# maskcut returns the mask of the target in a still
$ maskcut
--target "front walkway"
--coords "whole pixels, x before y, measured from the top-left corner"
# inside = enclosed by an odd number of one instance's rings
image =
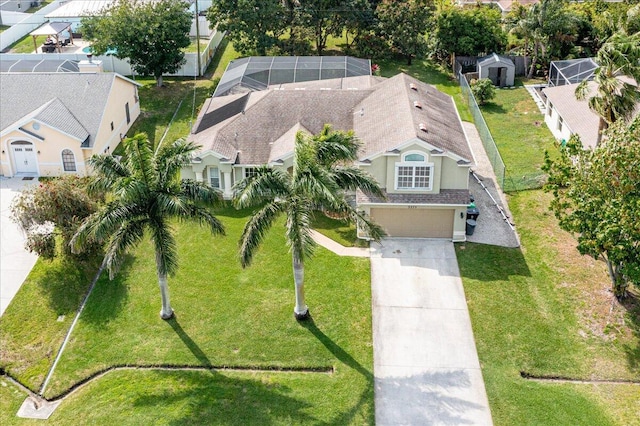
[[[380,426],[398,425],[493,425],[474,340],[468,311],[453,244],[444,240],[408,239],[384,239],[381,244],[371,243],[371,268],[376,424]]]
[[[36,255],[29,252],[24,248],[25,236],[17,225],[10,220],[10,206],[13,199],[23,189],[32,185],[38,184],[37,178],[25,181],[21,177],[5,178],[0,176],[0,205],[1,209],[0,228],[0,316],[2,315],[30,272],[37,259]]]

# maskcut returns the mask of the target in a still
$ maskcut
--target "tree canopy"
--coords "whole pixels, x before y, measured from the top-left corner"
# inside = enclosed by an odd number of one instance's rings
[[[498,8],[491,6],[479,6],[469,9],[451,8],[443,11],[438,15],[432,36],[435,42],[435,48],[442,53],[449,55],[476,56],[502,51],[506,42],[506,37],[501,25],[501,14]]]
[[[387,39],[391,46],[391,48],[407,60],[408,65],[411,65],[412,59],[416,57],[420,57],[425,55],[427,51],[426,32],[434,7],[432,0],[410,0],[402,2],[397,2],[386,0],[378,5],[377,9],[377,13],[380,24],[380,34]]]
[[[84,37],[92,41],[92,53],[99,55],[106,53],[110,49],[115,49],[115,56],[121,59],[128,59],[134,71],[139,74],[154,76],[158,86],[162,86],[162,74],[177,72],[185,62],[183,49],[190,45],[189,32],[193,21],[186,2],[171,0],[160,0],[156,2],[144,2],[137,0],[119,0],[115,3],[104,9],[99,16],[82,18],[81,24]]]
[[[629,282],[640,286],[640,116],[636,116],[629,124],[618,121],[607,130],[607,139],[593,150],[584,150],[579,139],[574,136],[561,151],[560,158],[553,160],[546,156],[544,170],[550,175],[545,189],[553,193],[551,208],[558,220],[560,227],[576,236],[580,253],[604,260],[607,265],[614,293],[619,298],[625,298]]]
[[[254,52],[262,56],[267,55],[267,51],[278,43],[279,38],[285,31],[287,27],[286,16],[286,9],[282,2],[270,0],[213,0],[212,5],[207,11],[207,17],[212,26],[217,26],[217,31],[227,31],[229,39],[234,43],[234,47],[237,51],[247,54]]]

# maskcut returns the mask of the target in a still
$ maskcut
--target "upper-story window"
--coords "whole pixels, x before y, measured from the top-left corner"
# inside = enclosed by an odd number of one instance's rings
[[[403,156],[402,162],[396,164],[395,189],[400,190],[432,190],[433,163],[426,163],[426,156],[421,153],[408,153]]]

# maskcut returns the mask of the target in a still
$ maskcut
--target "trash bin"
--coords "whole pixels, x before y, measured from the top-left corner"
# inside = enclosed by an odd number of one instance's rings
[[[478,210],[475,206],[473,207],[468,207],[467,210],[466,218],[472,220],[477,221],[477,219],[479,215],[479,208]]]
[[[467,220],[466,221],[466,235],[470,236],[473,235],[477,223],[476,220],[470,219],[469,219]]]

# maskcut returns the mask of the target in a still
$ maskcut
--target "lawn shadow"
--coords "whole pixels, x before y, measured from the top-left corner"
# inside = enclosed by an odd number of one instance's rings
[[[98,325],[105,324],[119,316],[120,313],[126,304],[128,297],[128,290],[127,281],[134,261],[134,257],[126,253],[122,266],[113,280],[109,280],[109,274],[106,268],[102,272],[93,290],[82,314],[82,319],[88,323],[94,325]]]
[[[510,248],[481,244],[467,243],[463,245],[456,245],[456,253],[461,277],[485,282],[498,281],[506,281],[515,276],[531,277],[531,272],[528,267],[527,262],[520,248]]]
[[[210,424],[237,425],[306,424],[320,424],[319,420],[304,412],[310,407],[305,401],[290,396],[292,389],[275,381],[256,378],[242,378],[216,373],[212,376],[203,372],[189,371],[180,373],[179,386],[168,389],[156,389],[140,392],[133,403],[134,407],[156,407],[160,402],[165,406],[176,406],[182,417],[169,420],[166,424],[180,426],[187,424],[204,425]],[[177,374],[177,372],[157,372],[158,375]]]
[[[250,424],[265,425],[276,423],[276,418],[295,424],[318,423],[317,419],[303,412],[310,406],[305,402],[287,395],[293,392],[290,388],[270,380],[235,378],[212,369],[206,373],[193,371],[182,372],[181,388],[146,394],[135,399],[134,406],[156,406],[160,400],[166,405],[178,404],[182,401],[188,401],[189,412],[184,418],[171,421],[169,425],[198,424],[210,424],[212,419],[216,419],[216,424],[237,425],[246,425]],[[175,316],[167,322],[203,367],[212,367],[211,361],[198,345],[184,330]],[[159,374],[177,374],[164,372]]]
[[[313,318],[308,318],[307,320],[299,321],[300,325],[308,330],[341,362],[353,369],[365,377],[369,381],[373,380],[373,376],[372,372],[363,367],[363,366],[348,353],[338,345],[328,336],[317,327]]]
[[[374,377],[373,373],[364,367],[348,353],[337,344],[333,340],[317,327],[312,317],[300,322],[300,325],[310,331],[337,359],[364,377],[368,383],[360,395],[358,401],[347,410],[340,414],[329,424],[340,425],[351,424],[352,422],[365,405],[369,404],[373,405],[373,401]],[[370,420],[371,425],[374,421],[373,412]]]
[[[479,106],[481,109],[483,113],[500,114],[506,114],[507,112],[503,105],[499,104],[497,104],[494,102],[489,101]]]
[[[35,276],[37,284],[48,298],[50,307],[54,310],[57,315],[68,315],[76,312],[90,285],[99,266],[99,262],[81,261],[66,257],[61,257],[53,262],[59,262],[51,267],[43,268],[44,272]]]
[[[171,327],[186,346],[200,363],[203,366],[208,367],[212,366],[210,359],[207,356],[200,348],[196,342],[186,333],[179,323],[176,317],[174,317],[166,321]]]

